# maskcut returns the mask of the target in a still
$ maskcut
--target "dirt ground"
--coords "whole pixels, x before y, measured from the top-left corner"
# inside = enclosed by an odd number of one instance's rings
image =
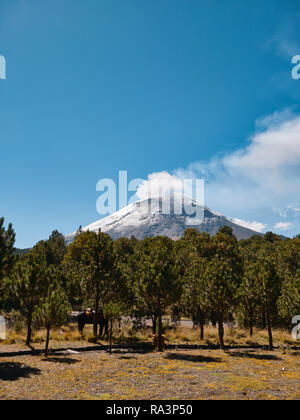
[[[174,347],[161,354],[153,351],[148,347],[114,349],[111,356],[104,347],[78,342],[55,343],[55,347],[64,347],[63,351],[53,353],[47,360],[42,354],[32,355],[27,354],[17,355],[19,351],[25,351],[24,345],[0,345],[0,399],[115,399],[187,399],[300,399],[300,350],[276,350],[272,352],[261,349],[232,349],[225,352],[217,350],[178,349]],[[76,348],[76,352],[66,350]]]

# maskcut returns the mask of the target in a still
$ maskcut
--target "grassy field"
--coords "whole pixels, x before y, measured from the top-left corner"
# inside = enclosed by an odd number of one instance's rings
[[[217,343],[217,330],[209,326],[204,342],[198,339],[199,331],[183,328],[166,333],[168,346],[164,353],[154,352],[151,345],[152,337],[151,330],[147,329],[134,334],[127,332],[115,339],[115,346],[112,356],[108,354],[105,340],[95,343],[92,337],[91,330],[87,330],[83,340],[73,325],[53,333],[51,344],[53,350],[51,356],[46,359],[39,350],[43,349],[44,332],[39,332],[35,337],[33,346],[38,352],[34,355],[24,353],[29,350],[24,346],[24,334],[11,332],[6,341],[0,344],[0,399],[188,399],[300,399],[300,343],[293,341],[287,332],[275,331],[274,338],[277,349],[271,353],[262,347],[267,344],[267,334],[263,331],[256,331],[254,336],[250,339],[247,332],[226,328],[226,343],[229,347],[225,352],[213,348]]]

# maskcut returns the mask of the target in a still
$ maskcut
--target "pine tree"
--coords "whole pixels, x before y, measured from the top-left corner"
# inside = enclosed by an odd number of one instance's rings
[[[253,328],[254,326],[258,308],[260,307],[260,289],[257,277],[255,273],[255,268],[252,263],[246,262],[245,266],[245,270],[243,278],[237,294],[238,298],[238,315],[242,322],[244,326],[248,325],[250,336],[254,335],[253,334]]]
[[[104,316],[107,320],[108,318],[109,326],[109,337],[110,355],[112,352],[112,344],[113,328],[114,324],[120,317],[121,313],[121,309],[119,305],[115,303],[111,302],[109,302],[104,308]]]
[[[212,308],[218,317],[219,340],[221,349],[224,349],[224,325],[225,317],[232,308],[235,302],[236,294],[243,275],[243,261],[239,246],[236,237],[227,228],[224,233],[224,229],[220,230],[212,239],[212,244],[214,249],[213,256],[207,264],[204,279],[204,290],[206,301]]]
[[[190,314],[194,320],[196,320],[200,327],[200,339],[203,340],[204,338],[204,325],[210,311],[211,306],[205,298],[204,290],[205,284],[205,269],[207,262],[206,258],[202,258],[195,254],[190,254],[190,263],[185,273],[184,280],[184,294],[183,296],[185,303],[186,312]]]
[[[61,233],[56,230],[54,231],[53,231],[49,238],[47,242],[48,253],[47,258],[47,263],[48,265],[52,265],[58,269],[61,269],[61,265],[67,250],[67,249],[64,237]]]
[[[3,302],[1,302],[5,294],[5,288],[8,276],[9,276],[12,269],[14,265],[16,259],[14,255],[15,232],[14,231],[11,224],[9,224],[7,229],[5,228],[4,223],[4,218],[0,218],[0,309],[1,311],[1,306]]]
[[[47,358],[48,354],[50,337],[50,332],[52,328],[58,328],[65,324],[67,320],[68,314],[71,309],[65,292],[62,288],[57,281],[57,273],[52,269],[51,278],[51,283],[48,289],[46,297],[40,299],[39,304],[35,306],[35,309],[33,315],[34,325],[38,328],[44,327],[47,332],[45,350],[45,355]]]
[[[253,267],[253,272],[257,279],[264,308],[269,339],[269,350],[273,350],[273,340],[272,327],[276,320],[277,316],[277,303],[280,295],[281,285],[280,279],[274,257],[267,255],[261,255],[258,259],[258,261],[255,267]]]
[[[205,322],[211,310],[210,305],[205,298],[204,288],[205,286],[204,275],[207,264],[212,255],[212,248],[210,235],[204,232],[200,233],[195,229],[190,228],[186,230],[182,239],[176,243],[177,253],[177,260],[180,267],[180,273],[184,281],[184,291],[182,299],[183,306],[186,314],[192,317],[200,326],[200,339],[204,340],[204,328]]]
[[[292,318],[300,313],[300,238],[296,238],[283,241],[278,248],[276,258],[279,273],[282,279],[281,295],[278,302],[278,306],[279,314],[285,327],[290,327]]]
[[[112,240],[110,236],[100,231],[97,233],[87,231],[76,237],[72,244],[68,248],[64,260],[64,265],[66,274],[68,281],[68,289],[72,295],[77,294],[83,302],[85,300],[93,305],[95,310],[94,335],[97,336],[98,328],[97,322],[100,306],[102,307],[110,301],[118,300],[121,292],[121,286],[116,277],[116,258]]]
[[[163,336],[162,317],[169,306],[179,301],[182,293],[182,282],[175,261],[174,244],[172,240],[166,237],[156,237],[152,238],[147,238],[140,242],[137,248],[136,257],[137,270],[136,271],[136,277],[139,289],[139,295],[148,306],[153,314],[157,314],[158,322],[158,350],[163,352]]]
[[[120,238],[114,241],[115,265],[115,269],[118,280],[119,288],[121,291],[118,301],[119,300],[120,305],[122,302],[122,310],[128,313],[129,316],[132,316],[134,308],[136,304],[136,287],[134,279],[135,265],[135,250],[138,242],[136,238],[132,237],[133,238]]]
[[[278,304],[279,313],[281,317],[284,321],[284,325],[289,326],[293,317],[300,314],[300,270],[294,275],[286,275],[282,285],[281,296],[279,297]]]
[[[46,261],[43,254],[39,254],[35,250],[23,256],[17,264],[11,277],[10,286],[11,292],[16,298],[18,302],[17,308],[24,317],[25,317],[27,325],[27,332],[26,345],[30,347],[32,334],[32,322],[34,309],[41,297],[44,296],[47,290],[49,282],[49,274],[48,276]]]

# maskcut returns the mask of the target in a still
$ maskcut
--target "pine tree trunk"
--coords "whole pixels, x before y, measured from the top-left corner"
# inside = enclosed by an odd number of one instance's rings
[[[106,338],[107,336],[108,338],[109,331],[109,327],[108,329],[109,323],[108,319],[106,319],[104,323],[105,329],[104,333]]]
[[[110,354],[112,354],[112,341],[113,325],[113,321],[111,318],[110,323]]]
[[[249,317],[250,331],[250,335],[252,338],[253,334],[253,313],[252,306],[250,303],[250,313]]]
[[[220,345],[220,347],[223,351],[224,347],[224,333],[223,318],[223,314],[221,311],[219,314],[218,325],[219,339]]]
[[[262,321],[262,329],[266,329],[267,328],[267,324],[266,320],[265,311],[261,311],[263,312]]]
[[[211,318],[212,326],[215,327],[217,326],[216,316],[215,312],[212,312],[211,314]]]
[[[200,340],[204,340],[204,325],[203,321],[200,321]]]
[[[274,349],[273,346],[272,326],[271,325],[270,312],[268,303],[267,302],[266,309],[266,321],[268,333],[269,339],[269,350],[272,351]]]
[[[162,317],[161,313],[159,313],[158,318],[158,350],[159,352],[163,352],[164,348],[163,348],[162,325]]]
[[[204,317],[203,313],[201,309],[198,309],[198,320],[200,327],[200,340],[203,340],[204,338]]]
[[[153,316],[152,320],[152,324],[153,334],[154,335],[156,334],[157,326],[157,317],[156,312]]]
[[[47,329],[46,345],[45,348],[45,357],[48,357],[49,342],[50,340],[50,327],[48,324]]]
[[[32,329],[32,315],[30,315],[27,320],[27,331],[26,346],[30,347],[31,343]]]
[[[99,302],[98,297],[96,297],[95,304],[95,313],[93,323],[93,333],[95,337],[96,338],[97,338],[98,332],[98,328],[99,310]]]
[[[103,334],[104,324],[104,320],[100,322],[99,331],[99,339],[101,339]]]

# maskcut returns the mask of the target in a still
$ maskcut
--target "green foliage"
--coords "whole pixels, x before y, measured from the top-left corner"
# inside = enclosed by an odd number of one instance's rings
[[[291,326],[291,321],[293,317],[300,314],[300,271],[295,275],[288,275],[283,282],[282,286],[281,295],[279,298],[278,303],[279,314],[283,320],[285,326]]]
[[[25,326],[24,319],[24,318],[20,312],[15,310],[12,310],[6,317],[6,318],[11,320],[12,322],[14,331],[18,334],[22,332]]]
[[[44,296],[47,291],[49,283],[49,278],[47,270],[46,260],[44,254],[38,252],[38,248],[24,255],[17,263],[10,280],[10,287],[11,293],[17,302],[17,308],[27,321],[27,337],[26,344],[30,346],[32,331],[32,320],[34,309],[40,298]]]
[[[277,260],[278,268],[282,280],[281,295],[278,301],[278,305],[279,315],[282,319],[283,325],[288,327],[291,325],[291,321],[294,316],[300,314],[300,238],[297,237],[291,240],[286,240],[281,243],[277,251]]]
[[[237,292],[238,303],[237,308],[237,315],[240,325],[244,327],[249,327],[251,337],[253,334],[253,328],[257,319],[259,310],[261,309],[261,292],[259,283],[255,271],[255,266],[253,266],[253,263],[246,261],[245,265],[245,269],[243,278],[239,288]]]
[[[254,327],[267,327],[269,335],[269,348],[273,348],[272,329],[275,325],[289,327],[292,317],[300,313],[300,238],[286,239],[269,232],[265,235],[255,235],[249,239],[238,242],[230,227],[223,226],[213,238],[206,233],[200,233],[195,229],[187,229],[182,239],[174,241],[166,237],[147,238],[141,241],[134,238],[123,238],[113,241],[110,236],[100,231],[96,233],[79,230],[72,244],[66,247],[64,236],[55,230],[47,241],[40,241],[26,254],[17,256],[14,247],[15,235],[11,225],[4,227],[4,219],[0,219],[0,298],[6,302],[6,308],[18,310],[27,324],[27,345],[31,342],[33,314],[36,324],[52,328],[65,322],[67,313],[70,309],[65,292],[68,292],[69,300],[76,309],[82,306],[91,307],[98,313],[102,307],[111,324],[111,340],[113,323],[121,314],[142,319],[152,317],[154,328],[158,322],[159,349],[162,349],[162,315],[173,313],[175,322],[180,319],[181,313],[200,323],[202,339],[205,323],[218,317],[220,345],[224,346],[224,322],[234,319],[252,332]],[[97,334],[96,321],[93,332]]]
[[[267,242],[272,243],[276,243],[277,241],[277,243],[281,241],[281,237],[280,236],[275,234],[272,232],[267,232],[264,236],[264,241]]]
[[[211,240],[214,251],[212,257],[206,266],[203,285],[203,291],[207,304],[211,305],[213,311],[217,314],[218,318],[220,345],[222,349],[224,346],[224,330],[223,326],[224,318],[230,311],[234,307],[237,291],[240,285],[243,275],[243,260],[239,245],[235,236],[228,233],[221,229]]]
[[[261,296],[266,309],[270,310],[270,314],[271,321],[275,322],[277,319],[277,301],[280,295],[281,284],[279,274],[277,268],[276,260],[271,256],[264,256],[259,257],[258,262],[254,268],[259,285]]]
[[[0,218],[0,312],[4,302],[7,298],[6,287],[8,277],[11,271],[16,260],[14,253],[15,233],[10,223],[6,229],[4,223],[4,218]]]
[[[103,312],[104,312],[104,317],[108,319],[109,321],[111,320],[115,320],[119,318],[121,314],[121,309],[119,305],[115,303],[111,302],[109,302],[109,303],[105,305]]]
[[[39,304],[35,306],[33,316],[34,324],[36,328],[58,328],[65,324],[67,320],[68,314],[71,309],[65,291],[57,284],[51,283],[48,289],[47,293],[45,297],[40,299]],[[53,273],[52,276],[56,276]]]
[[[50,269],[49,274],[51,280],[46,296],[40,299],[39,304],[35,306],[33,317],[34,324],[36,328],[40,328],[44,327],[47,331],[47,335],[45,351],[45,355],[48,356],[48,350],[50,335],[50,330],[53,328],[58,328],[65,324],[67,320],[68,314],[71,309],[67,296],[65,292],[59,283],[59,275],[54,269]]]
[[[211,303],[214,310],[218,313],[223,313],[223,314],[231,308],[235,301],[235,297],[243,275],[243,261],[239,246],[236,237],[227,234],[219,232],[212,239],[212,243],[214,251],[213,257],[211,258],[206,267],[205,278],[205,290],[206,300]]]
[[[75,237],[75,241],[68,247],[64,260],[64,266],[68,284],[69,294],[77,298],[77,301],[93,307],[98,315],[100,308],[110,301],[119,300],[122,292],[122,281],[117,276],[117,272],[116,255],[114,249],[113,242],[110,236],[100,231],[97,233],[87,231]],[[97,324],[95,321],[94,328],[94,334],[97,335]],[[95,320],[98,318],[96,314]]]
[[[12,268],[15,261],[14,254],[15,233],[13,229],[11,224],[8,225],[7,229],[5,228],[4,223],[4,218],[0,218],[0,281],[6,276],[8,276]]]
[[[54,231],[53,231],[49,238],[47,242],[48,251],[47,256],[47,264],[55,266],[56,268],[60,268],[65,255],[67,250],[64,237],[61,233],[56,230]]]
[[[147,238],[140,242],[137,248],[136,257],[136,278],[138,283],[140,296],[145,300],[153,312],[156,312],[162,315],[164,314],[168,306],[178,301],[182,292],[182,282],[178,273],[178,268],[175,263],[174,245],[172,240],[166,237],[156,237],[154,238]]]
[[[110,302],[104,306],[104,317],[108,320],[110,328],[109,329],[109,333],[110,351],[110,355],[112,352],[112,340],[114,323],[120,318],[121,314],[121,309],[119,305],[115,303],[111,302]]]
[[[272,328],[278,320],[277,304],[280,294],[281,287],[281,283],[275,259],[263,250],[262,254],[258,257],[258,261],[253,268],[255,275],[257,279],[263,306],[265,314],[266,323],[269,335],[269,349],[273,351],[273,345]]]
[[[210,312],[211,308],[210,302],[205,298],[205,275],[206,267],[211,258],[212,248],[210,235],[203,233],[200,234],[196,229],[188,229],[185,234],[182,240],[177,242],[176,253],[177,262],[180,267],[180,272],[183,279],[183,288],[184,290],[182,300],[184,312],[200,325],[200,338],[204,339],[204,324]]]
[[[159,325],[158,329],[159,345],[159,349],[161,352],[163,348],[162,339],[162,316],[171,305],[179,301],[183,290],[182,280],[179,274],[179,270],[176,263],[174,242],[170,239],[166,237],[156,237],[145,239],[138,244],[136,254],[136,279],[138,287],[138,291],[142,304],[150,310],[148,311],[157,316]]]
[[[61,266],[62,262],[67,250],[64,238],[62,234],[55,230],[52,233],[47,241],[40,241],[33,247],[33,251],[39,254],[44,256],[45,260],[46,260],[47,266],[55,266],[58,270]]]
[[[136,264],[136,260],[135,256],[136,248],[138,242],[136,238],[133,237],[129,239],[127,238],[120,238],[114,241],[115,263],[115,271],[118,278],[118,282],[119,286],[122,290],[119,297],[119,303],[122,303],[122,310],[130,315],[132,315],[134,308],[136,304],[136,287],[135,278]]]
[[[113,271],[115,263],[115,258],[113,248],[113,242],[109,236],[101,232],[97,233],[91,232],[84,232],[76,237],[72,244],[68,247],[64,261],[64,265],[68,281],[68,287],[71,293],[77,293],[78,297],[82,300],[86,297],[93,304],[95,296],[97,301],[102,303],[110,300],[108,296],[113,292]]]
[[[219,229],[219,233],[230,236],[231,238],[233,235],[233,229],[231,227],[224,225],[223,227]]]

